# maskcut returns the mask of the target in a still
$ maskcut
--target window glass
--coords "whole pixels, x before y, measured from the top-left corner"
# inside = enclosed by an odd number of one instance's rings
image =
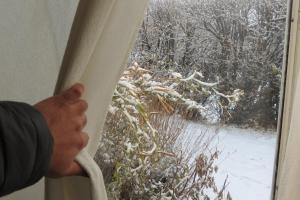
[[[128,65],[115,90],[106,121],[103,137],[95,158],[103,171],[109,199],[210,199],[265,200],[270,199],[276,150],[278,113],[280,99],[287,2],[283,0],[151,0],[133,50],[130,55]]]

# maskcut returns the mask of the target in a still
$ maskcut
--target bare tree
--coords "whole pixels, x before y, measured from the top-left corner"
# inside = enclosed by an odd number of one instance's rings
[[[283,54],[285,21],[286,17],[286,0],[280,0],[157,0],[153,0],[150,4],[134,51],[130,61],[136,61],[148,69],[156,69],[157,74],[163,76],[165,71],[174,70],[186,75],[190,74],[197,70],[202,72],[207,82],[221,82],[219,91],[232,91],[238,88],[244,90],[245,94],[239,106],[232,107],[222,111],[224,122],[244,124],[246,120],[251,125],[255,124],[263,126],[276,126],[278,112],[281,69]],[[208,98],[199,98],[194,94],[195,100],[205,102]]]

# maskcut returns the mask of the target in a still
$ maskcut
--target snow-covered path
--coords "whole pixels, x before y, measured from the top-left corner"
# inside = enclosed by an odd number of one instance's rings
[[[272,187],[272,181],[274,164],[274,160],[276,144],[276,134],[272,132],[260,131],[249,129],[243,129],[232,127],[224,127],[218,128],[215,126],[210,126],[193,123],[189,123],[185,137],[186,138],[192,138],[199,134],[202,132],[207,132],[207,134],[212,136],[217,134],[213,141],[214,145],[217,145],[219,150],[222,152],[218,161],[219,169],[216,179],[219,186],[222,185],[228,174],[229,183],[228,188],[234,200],[269,200]]]

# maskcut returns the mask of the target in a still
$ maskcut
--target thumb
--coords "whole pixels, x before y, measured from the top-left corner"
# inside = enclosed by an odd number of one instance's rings
[[[78,83],[74,85],[70,88],[66,90],[62,93],[62,97],[67,101],[71,103],[76,102],[82,95],[84,91],[84,86],[82,84]]]

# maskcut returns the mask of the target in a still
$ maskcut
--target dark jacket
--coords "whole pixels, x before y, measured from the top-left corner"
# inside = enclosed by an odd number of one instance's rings
[[[0,102],[0,196],[2,196],[23,188],[31,185],[35,183],[43,177],[47,173],[52,153],[53,140],[46,122],[41,113],[31,106],[24,103],[10,102]]]

